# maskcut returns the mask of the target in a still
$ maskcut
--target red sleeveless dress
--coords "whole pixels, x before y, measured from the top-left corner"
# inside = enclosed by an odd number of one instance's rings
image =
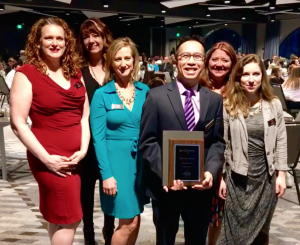
[[[33,97],[29,115],[32,121],[32,125],[31,130],[37,139],[50,155],[59,155],[69,157],[80,150],[82,129],[80,121],[82,117],[85,98],[85,88],[80,80],[81,76],[80,70],[77,78],[71,78],[71,85],[69,89],[64,89],[56,83],[49,77],[40,73],[33,65],[24,65],[17,70],[24,74],[32,84],[32,89]],[[39,186],[40,206],[40,211],[46,221],[56,224],[71,224],[82,219],[82,213],[80,197],[80,188],[81,184],[80,175],[80,165],[78,165],[76,170],[72,171],[72,175],[65,178],[59,176],[51,171],[38,159],[31,152],[27,151],[27,157],[31,171]]]

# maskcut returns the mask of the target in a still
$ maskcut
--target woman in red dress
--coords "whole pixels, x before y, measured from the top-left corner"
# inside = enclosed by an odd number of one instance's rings
[[[52,245],[68,245],[73,243],[75,232],[82,218],[82,211],[80,201],[80,162],[86,154],[90,138],[89,125],[89,107],[85,87],[81,80],[81,73],[77,66],[77,56],[75,52],[75,40],[71,31],[63,20],[58,18],[45,18],[36,22],[28,37],[26,48],[27,64],[20,68],[15,75],[11,91],[11,123],[13,131],[27,148],[27,155],[30,168],[39,186],[40,204],[40,210],[45,220],[49,222],[49,234]],[[27,120],[28,114],[32,121],[31,131],[27,125]]]

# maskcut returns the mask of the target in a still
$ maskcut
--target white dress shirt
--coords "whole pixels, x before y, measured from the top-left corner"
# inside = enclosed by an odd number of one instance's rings
[[[12,69],[7,75],[5,79],[7,85],[10,90],[12,85],[12,84],[15,73],[16,72],[15,69]]]

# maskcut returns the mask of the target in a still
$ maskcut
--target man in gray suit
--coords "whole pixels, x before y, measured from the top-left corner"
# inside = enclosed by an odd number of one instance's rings
[[[223,139],[223,106],[222,97],[199,84],[200,79],[204,68],[205,52],[203,39],[198,36],[185,38],[178,46],[176,54],[178,74],[177,81],[168,84],[151,90],[144,105],[141,122],[140,143],[139,148],[141,152],[148,181],[147,195],[152,198],[153,220],[156,227],[156,245],[174,245],[176,234],[178,230],[180,214],[184,222],[185,245],[205,245],[208,227],[211,217],[211,210],[213,190],[211,189],[213,181],[217,179],[218,173],[222,166],[224,157],[225,143]],[[205,178],[202,183],[188,188],[179,180],[175,181],[174,186],[162,186],[162,136],[164,130],[195,131],[204,131],[205,149]]]

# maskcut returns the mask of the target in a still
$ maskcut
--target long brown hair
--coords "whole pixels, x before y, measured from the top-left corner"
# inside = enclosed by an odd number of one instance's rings
[[[207,88],[212,89],[214,88],[214,82],[211,78],[209,72],[209,60],[210,60],[213,53],[218,49],[223,51],[230,57],[231,63],[231,68],[224,80],[225,84],[229,81],[230,75],[237,62],[237,59],[234,48],[228,43],[226,42],[219,42],[215,44],[211,47],[211,48],[207,54],[206,61],[205,59],[206,78],[206,82],[205,83]]]
[[[79,62],[80,68],[84,67],[84,66],[88,65],[88,52],[85,50],[84,45],[83,38],[85,34],[95,33],[101,36],[103,40],[102,62],[104,65],[105,63],[105,55],[107,52],[108,48],[112,42],[113,40],[112,34],[107,27],[100,19],[92,17],[94,18],[90,18],[83,22],[80,28],[78,37],[77,42],[78,51],[79,55]]]
[[[53,17],[48,18],[43,18],[37,21],[32,27],[27,39],[27,42],[25,50],[25,54],[27,58],[25,63],[34,65],[42,74],[46,75],[47,67],[41,57],[41,52],[39,47],[41,39],[42,28],[47,25],[56,25],[62,27],[64,31],[65,37],[65,46],[66,48],[62,57],[61,58],[61,63],[63,76],[68,80],[72,77],[78,77],[78,66],[77,64],[78,60],[78,56],[76,52],[76,41],[74,37],[72,32],[65,21],[59,18]]]
[[[240,84],[241,82],[241,78],[244,72],[244,68],[247,64],[254,63],[258,64],[262,72],[262,76],[261,85],[257,92],[262,99],[270,103],[276,97],[274,94],[266,73],[265,67],[261,59],[257,55],[253,54],[249,54],[239,59],[234,69],[233,69],[226,93],[226,100],[224,105],[228,113],[232,116],[236,117],[240,111],[246,118],[248,115],[249,103],[245,94]]]
[[[132,52],[132,56],[134,60],[134,65],[132,74],[132,78],[134,81],[138,78],[137,77],[139,70],[139,54],[135,44],[131,39],[127,37],[122,37],[124,38],[119,38],[113,41],[111,45],[109,46],[106,57],[105,70],[106,71],[105,75],[104,84],[108,83],[109,82],[114,79],[115,79],[115,73],[112,67],[113,62],[117,52],[122,48],[125,47],[130,47]]]
[[[280,68],[278,67],[273,67],[271,73],[270,78],[278,78],[278,73],[280,70]]]
[[[290,88],[294,90],[298,90],[300,87],[300,67],[297,67],[297,66],[293,68],[290,73],[289,77],[285,83],[284,83],[283,87],[288,88]]]

